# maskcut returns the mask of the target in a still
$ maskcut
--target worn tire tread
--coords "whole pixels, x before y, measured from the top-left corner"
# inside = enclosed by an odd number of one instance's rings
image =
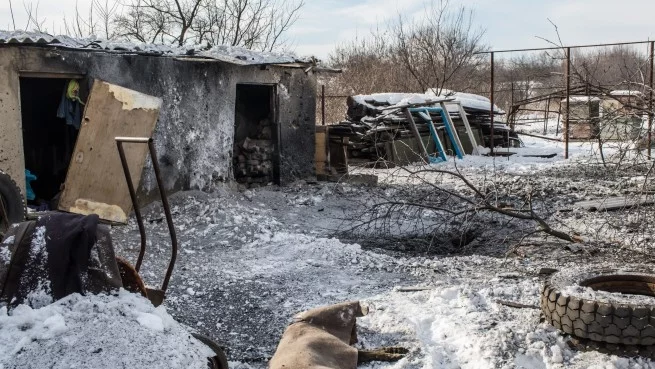
[[[0,171],[0,195],[3,198],[7,212],[8,223],[11,224],[18,223],[24,221],[27,213],[25,199],[19,187],[13,179],[8,174],[1,170]],[[3,221],[0,220],[0,235],[7,231],[3,228]]]
[[[655,358],[655,307],[637,305],[601,302],[579,298],[575,296],[569,296],[561,291],[562,286],[554,286],[549,278],[541,290],[540,302],[545,321],[565,333],[583,341],[586,346],[596,346],[601,345],[605,351],[610,351],[612,345],[623,345],[620,350],[643,351]]]

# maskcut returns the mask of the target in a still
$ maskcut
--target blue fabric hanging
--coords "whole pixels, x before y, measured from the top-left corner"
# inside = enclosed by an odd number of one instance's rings
[[[25,169],[25,178],[26,192],[26,196],[27,200],[35,200],[36,196],[31,186],[31,181],[37,180],[37,176],[31,173],[31,171],[27,169]]]

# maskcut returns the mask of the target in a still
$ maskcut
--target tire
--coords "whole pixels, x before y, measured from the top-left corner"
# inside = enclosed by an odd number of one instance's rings
[[[614,345],[645,346],[655,346],[655,299],[638,295],[655,296],[655,275],[645,266],[626,271],[599,270],[588,269],[577,272],[567,271],[554,273],[546,282],[541,291],[541,309],[547,322],[563,332],[581,339]],[[589,291],[586,287],[607,292]],[[613,292],[621,292],[628,295],[621,295]]]
[[[208,364],[209,369],[228,369],[228,363],[226,355],[223,347],[218,344],[210,338],[204,335],[196,333],[192,333],[192,336],[211,349],[215,354],[215,356],[210,358]]]
[[[26,216],[26,203],[19,188],[13,179],[9,175],[2,171],[0,171],[0,194],[6,215],[2,209],[0,209],[0,233],[5,233],[8,225],[24,221]]]

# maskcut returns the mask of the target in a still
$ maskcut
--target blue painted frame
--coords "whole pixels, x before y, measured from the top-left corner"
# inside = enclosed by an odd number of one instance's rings
[[[410,108],[409,111],[418,113],[419,117],[427,122],[432,122],[430,115],[431,112],[440,114],[442,118],[448,136],[454,148],[457,158],[462,159],[463,155],[455,138],[455,133],[449,123],[450,119],[446,115],[447,114],[442,108],[436,107],[423,107],[419,108]],[[432,124],[428,124],[432,136],[435,143],[436,144],[442,161],[446,161],[445,152],[438,138],[437,133]]]

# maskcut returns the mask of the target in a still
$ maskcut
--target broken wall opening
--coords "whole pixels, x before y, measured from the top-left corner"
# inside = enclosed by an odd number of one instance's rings
[[[51,201],[58,195],[64,182],[74,149],[79,129],[80,120],[83,113],[83,107],[80,101],[65,101],[71,78],[66,77],[56,78],[24,77],[20,76],[20,88],[21,118],[26,177],[29,177],[27,171],[36,176],[36,180],[31,180],[26,195],[29,204],[38,205],[52,209],[57,205]],[[81,86],[79,79],[73,79]],[[78,87],[78,97],[80,92]]]
[[[235,180],[239,183],[252,187],[264,186],[270,183],[279,184],[279,131],[276,119],[275,85],[247,84],[237,84],[236,91],[235,124],[233,161]]]

